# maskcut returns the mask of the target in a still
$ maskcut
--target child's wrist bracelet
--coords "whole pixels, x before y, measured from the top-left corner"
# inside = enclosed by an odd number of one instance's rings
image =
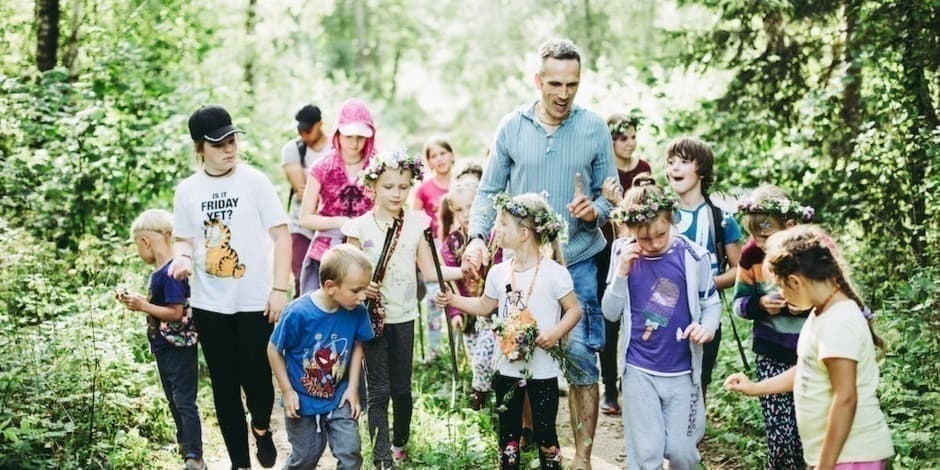
[[[274,287],[270,290],[278,292],[287,293],[288,291],[286,288],[284,289]]]
[[[192,256],[189,254],[183,253],[179,255],[179,256],[187,258],[191,261],[192,261]]]

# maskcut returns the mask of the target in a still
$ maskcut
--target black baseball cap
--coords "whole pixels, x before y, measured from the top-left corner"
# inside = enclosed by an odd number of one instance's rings
[[[223,107],[216,105],[210,105],[201,107],[191,115],[188,124],[191,137],[194,142],[207,141],[216,143],[235,133],[245,133],[242,130],[234,126],[230,115]]]
[[[295,114],[295,118],[298,127],[308,128],[313,125],[322,120],[321,110],[317,106],[308,104],[303,107]]]

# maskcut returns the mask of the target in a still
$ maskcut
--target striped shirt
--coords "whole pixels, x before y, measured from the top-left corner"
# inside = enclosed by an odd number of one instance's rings
[[[490,196],[502,192],[513,194],[548,192],[547,199],[554,211],[564,216],[568,223],[568,242],[563,248],[565,259],[569,266],[592,257],[605,248],[605,239],[599,227],[605,222],[612,206],[601,195],[602,184],[607,177],[616,177],[612,144],[608,128],[599,116],[576,105],[554,133],[549,135],[536,118],[537,102],[512,112],[503,118],[498,128],[490,157],[470,212],[470,234],[488,234],[494,223],[495,213]],[[574,199],[574,175],[580,172],[586,193],[589,188],[598,217],[594,222],[588,223],[572,217],[566,207]]]

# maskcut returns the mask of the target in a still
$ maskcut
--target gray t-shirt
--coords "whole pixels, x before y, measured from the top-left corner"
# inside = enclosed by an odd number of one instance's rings
[[[299,221],[300,204],[299,200],[296,196],[292,201],[289,214],[289,232],[302,234],[308,238],[313,239],[313,231],[301,227]],[[281,151],[281,160],[282,166],[291,163],[301,163],[300,153],[298,152],[297,139],[292,139],[284,145]],[[319,152],[308,146],[304,159],[304,172],[306,177],[307,170],[320,158],[328,153],[331,149],[329,145],[325,145]]]

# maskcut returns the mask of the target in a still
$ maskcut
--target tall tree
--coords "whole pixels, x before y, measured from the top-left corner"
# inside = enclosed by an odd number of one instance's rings
[[[60,6],[58,0],[36,0],[35,16],[37,36],[36,49],[36,63],[38,70],[44,71],[50,70],[57,65],[57,59],[59,32]]]

